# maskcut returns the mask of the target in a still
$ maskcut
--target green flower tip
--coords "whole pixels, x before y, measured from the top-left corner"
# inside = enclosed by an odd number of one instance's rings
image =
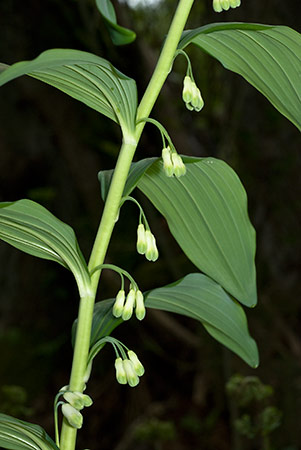
[[[177,177],[179,177],[186,174],[186,167],[182,160],[181,156],[174,151],[172,152],[169,146],[162,150],[163,168],[163,169],[165,173],[168,177],[174,175]]]
[[[140,223],[137,229],[137,245],[136,243],[138,253],[143,255],[144,254],[146,258],[150,261],[155,261],[157,260],[159,255],[158,250],[156,245],[156,241],[154,235],[149,231],[151,230],[145,230],[144,224]]]
[[[231,8],[235,8],[240,6],[241,4],[241,0],[213,0],[213,8],[215,12],[221,12],[224,10],[228,10]]]
[[[144,303],[144,298],[142,293],[139,289],[136,293],[136,299],[135,314],[138,320],[143,320],[146,314],[146,311]]]
[[[78,410],[82,410],[84,407],[88,407],[92,405],[93,403],[92,398],[87,395],[80,392],[67,392],[63,394],[63,398],[73,407]]]
[[[82,427],[83,421],[83,417],[81,413],[75,408],[68,403],[64,403],[62,406],[62,412],[65,417],[70,425],[74,428],[79,429]]]
[[[126,298],[125,304],[123,308],[122,315],[123,316],[121,316],[124,321],[128,320],[132,317],[134,306],[135,306],[136,292],[134,289],[130,289],[130,290]]]
[[[119,318],[121,317],[123,312],[125,299],[125,292],[124,290],[120,290],[118,293],[114,304],[112,314],[113,312],[114,317]]]
[[[190,76],[186,75],[184,79],[183,86],[182,96],[183,100],[184,101],[186,106],[190,111],[193,111],[200,112],[204,105],[204,102],[199,89],[191,78]]]
[[[139,379],[144,373],[144,368],[137,356],[133,351],[129,350],[128,355],[129,359],[124,359],[124,360],[120,357],[115,360],[116,377],[117,381],[121,384],[129,384],[129,386],[134,387],[139,384]]]
[[[136,354],[136,353],[131,350],[130,350],[126,353],[128,353],[129,360],[132,362],[134,369],[136,373],[140,378],[145,372],[144,368],[142,364],[138,358]]]

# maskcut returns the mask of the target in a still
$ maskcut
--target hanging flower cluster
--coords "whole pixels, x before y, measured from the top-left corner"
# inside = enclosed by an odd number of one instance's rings
[[[215,12],[221,12],[224,10],[228,10],[231,8],[235,8],[240,6],[241,4],[241,0],[213,0],[213,8]]]
[[[144,374],[144,368],[137,356],[133,351],[129,350],[127,351],[128,358],[124,358],[124,359],[120,357],[116,358],[115,362],[116,376],[117,381],[121,384],[129,384],[129,386],[133,387],[137,386],[139,382],[139,378]]]
[[[163,148],[162,152],[163,168],[165,173],[168,177],[172,177],[174,174],[177,178],[178,177],[185,175],[186,171],[186,167],[182,160],[181,156],[174,150],[171,150],[170,146],[168,146]]]
[[[83,422],[83,417],[80,411],[85,407],[90,407],[93,403],[91,397],[85,394],[78,392],[67,391],[62,393],[63,397],[66,402],[61,402],[62,406],[62,412],[64,416],[67,420],[70,425],[74,428],[81,429]]]
[[[156,243],[156,241],[155,237],[150,230],[151,229],[145,229],[145,227],[143,223],[139,223],[137,230],[137,242],[136,246],[138,254],[145,255],[145,256],[148,261],[153,261],[153,262],[157,260],[159,255]]]
[[[191,76],[187,74],[184,79],[183,84],[182,98],[185,103],[187,109],[198,112],[201,111],[204,105],[204,101],[201,95],[201,93],[199,89],[194,81]]]
[[[135,308],[135,314],[137,319],[141,321],[145,317],[146,311],[144,304],[144,298],[142,292],[137,288],[131,288],[129,292],[125,298],[125,292],[122,288],[118,293],[114,304],[112,314],[113,312],[114,317],[119,318],[121,317],[124,321],[129,320],[132,316],[132,315]]]

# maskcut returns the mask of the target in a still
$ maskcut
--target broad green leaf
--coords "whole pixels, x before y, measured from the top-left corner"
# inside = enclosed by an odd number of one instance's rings
[[[0,73],[0,86],[22,75],[29,75],[55,87],[120,124],[124,135],[132,135],[135,128],[135,123],[137,104],[137,93],[135,80],[129,78],[116,69],[107,60],[87,52],[65,49],[53,49],[44,52],[35,59],[31,61],[18,62]]]
[[[146,306],[191,317],[202,322],[207,331],[218,341],[227,347],[239,356],[252,367],[257,367],[259,362],[258,351],[255,341],[249,335],[246,316],[241,306],[234,300],[232,300],[222,287],[206,276],[201,274],[194,273],[187,276],[175,283],[164,287],[152,290],[146,294]]]
[[[0,447],[4,449],[15,450],[59,450],[57,446],[47,434],[40,426],[16,419],[10,416],[4,414],[0,414]]]
[[[193,318],[201,322],[208,332],[218,341],[238,355],[252,367],[258,366],[258,353],[256,343],[250,336],[248,330],[246,316],[241,306],[236,301],[231,299],[227,293],[216,283],[211,279],[204,275],[203,274],[190,274],[175,283],[161,288],[155,289],[145,293],[145,304],[147,308],[153,308],[179,314]],[[115,300],[111,299],[95,304],[91,342],[91,347],[101,338],[111,333],[114,328],[124,321],[117,319],[112,315],[112,308]]]
[[[254,260],[255,254],[255,231],[249,220],[247,209],[247,197],[244,189],[237,175],[225,162],[212,158],[193,159],[182,157],[186,164],[187,171],[186,175],[179,178],[169,178],[165,175],[161,159],[152,164],[140,179],[137,186],[150,200],[166,219],[171,232],[186,255],[200,270],[213,279],[235,298],[247,306],[254,306],[257,300],[256,287],[256,277]]]
[[[278,110],[301,130],[301,34],[288,27],[282,26],[270,26],[241,23],[221,23],[209,25],[192,30],[183,33],[179,48],[184,49],[188,44],[193,43],[222,63],[224,67],[242,76],[265,96],[272,104]]]
[[[99,11],[104,19],[112,40],[115,45],[123,45],[128,44],[134,41],[136,37],[136,35],[133,31],[118,25],[115,12],[114,7],[110,0],[96,0],[96,4]]]
[[[131,164],[131,166],[125,186],[123,193],[123,197],[128,196],[136,186],[140,179],[144,173],[154,162],[158,160],[158,158],[147,158]],[[106,170],[98,173],[98,177],[101,187],[101,196],[104,202],[106,200],[114,170]]]
[[[40,205],[30,200],[19,200],[19,201],[8,203],[0,203],[0,239],[27,253],[41,258],[55,261],[72,271],[74,275],[78,285],[80,293],[84,296],[90,284],[90,279],[86,263],[80,250],[76,237],[72,228],[58,219],[46,209]]]

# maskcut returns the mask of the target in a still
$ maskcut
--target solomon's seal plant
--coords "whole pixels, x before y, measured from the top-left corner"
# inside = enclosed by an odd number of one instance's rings
[[[84,408],[92,405],[92,398],[83,393],[90,378],[94,359],[108,343],[114,349],[116,378],[119,383],[135,387],[145,370],[135,352],[110,335],[116,326],[134,316],[143,324],[146,308],[155,308],[191,317],[201,322],[210,335],[239,356],[252,367],[257,367],[259,361],[257,347],[248,330],[244,307],[254,307],[257,301],[255,263],[255,231],[248,217],[246,193],[237,175],[225,162],[215,158],[197,158],[178,154],[162,123],[150,118],[151,111],[170,72],[176,55],[183,54],[188,58],[187,72],[180,76],[184,79],[182,99],[196,121],[204,103],[192,73],[192,65],[184,49],[193,45],[217,59],[226,68],[240,75],[263,94],[291,122],[301,129],[300,83],[301,63],[301,35],[288,27],[243,23],[216,23],[189,30],[185,28],[194,0],[180,0],[166,36],[162,35],[163,46],[153,74],[143,96],[138,99],[136,82],[121,72],[104,57],[81,51],[64,49],[47,50],[33,60],[0,66],[0,87],[22,75],[28,75],[61,90],[119,125],[123,137],[115,168],[98,174],[105,205],[88,263],[84,258],[73,229],[36,202],[30,200],[4,201],[0,204],[0,239],[28,254],[56,262],[72,272],[79,294],[79,313],[73,328],[73,359],[68,386],[59,391],[55,400],[55,441],[40,427],[0,413],[0,446],[5,449],[75,450],[78,429],[84,425]],[[196,271],[167,286],[156,287],[145,293],[129,273],[115,265],[105,264],[106,253],[119,212],[126,200],[135,201],[139,208],[140,214],[137,231],[136,251],[154,263],[159,255],[155,239],[141,207],[130,195],[136,188],[143,192],[165,218],[172,234],[186,255],[196,267]],[[108,0],[97,0],[96,4],[115,45],[125,45],[135,40],[135,33],[117,24],[113,4]],[[155,158],[145,159],[133,163],[133,158],[146,123],[156,125],[161,133],[162,145]],[[121,285],[116,298],[95,303],[101,272],[105,269],[120,273]],[[240,6],[240,0],[212,0],[216,13]],[[129,280],[129,288],[124,287],[124,277]]]

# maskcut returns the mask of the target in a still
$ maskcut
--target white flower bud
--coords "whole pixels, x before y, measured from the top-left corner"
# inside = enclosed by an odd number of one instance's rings
[[[154,235],[149,231],[151,230],[146,230],[146,234],[147,248],[145,255],[146,259],[150,261],[155,261],[157,260],[159,255],[158,250],[156,245],[156,241]]]
[[[116,377],[117,381],[121,384],[127,384],[127,378],[126,373],[124,367],[122,358],[118,357],[115,361]]]
[[[186,75],[184,79],[183,84],[182,98],[185,103],[190,103],[192,98],[192,83],[193,83],[190,77],[191,76]]]
[[[125,299],[125,292],[124,290],[120,290],[117,295],[116,298],[115,302],[113,307],[112,314],[117,318],[121,317],[123,312]]]
[[[71,426],[74,428],[80,429],[82,426],[83,421],[83,417],[81,413],[76,409],[68,403],[64,403],[62,406],[62,412],[65,417]]]
[[[133,309],[135,305],[136,291],[133,289],[131,289],[128,294],[126,300],[124,307],[123,306],[122,319],[125,321],[130,319],[133,313]]]
[[[144,298],[142,293],[139,289],[136,293],[136,302],[135,313],[138,320],[143,320],[146,314],[146,311],[144,303]]]
[[[137,248],[137,252],[142,255],[145,254],[147,248],[147,244],[145,234],[145,229],[144,224],[140,223],[137,229],[137,242],[136,246]]]
[[[134,368],[134,364],[130,360],[126,359],[123,362],[123,366],[125,371],[128,384],[132,387],[134,387],[138,385],[139,383],[139,378]]]
[[[173,174],[173,166],[171,158],[171,151],[169,146],[165,147],[167,148],[163,148],[162,152],[163,166],[165,173],[168,177],[171,177]]]
[[[230,5],[229,0],[220,0],[221,5],[224,10],[226,10],[226,11],[230,9]]]
[[[181,156],[175,152],[173,153],[172,154],[172,160],[174,167],[174,173],[176,177],[179,177],[185,175],[186,171],[186,167],[182,160]]]
[[[223,8],[222,8],[220,0],[213,0],[213,8],[215,12],[222,12],[223,10]]]
[[[92,398],[87,395],[80,392],[67,392],[63,394],[63,398],[72,406],[76,409],[79,410],[83,409],[85,407],[91,406],[93,403]]]
[[[137,356],[133,351],[129,350],[127,353],[130,360],[133,364],[134,369],[137,375],[140,377],[144,374],[145,371],[143,366]]]

